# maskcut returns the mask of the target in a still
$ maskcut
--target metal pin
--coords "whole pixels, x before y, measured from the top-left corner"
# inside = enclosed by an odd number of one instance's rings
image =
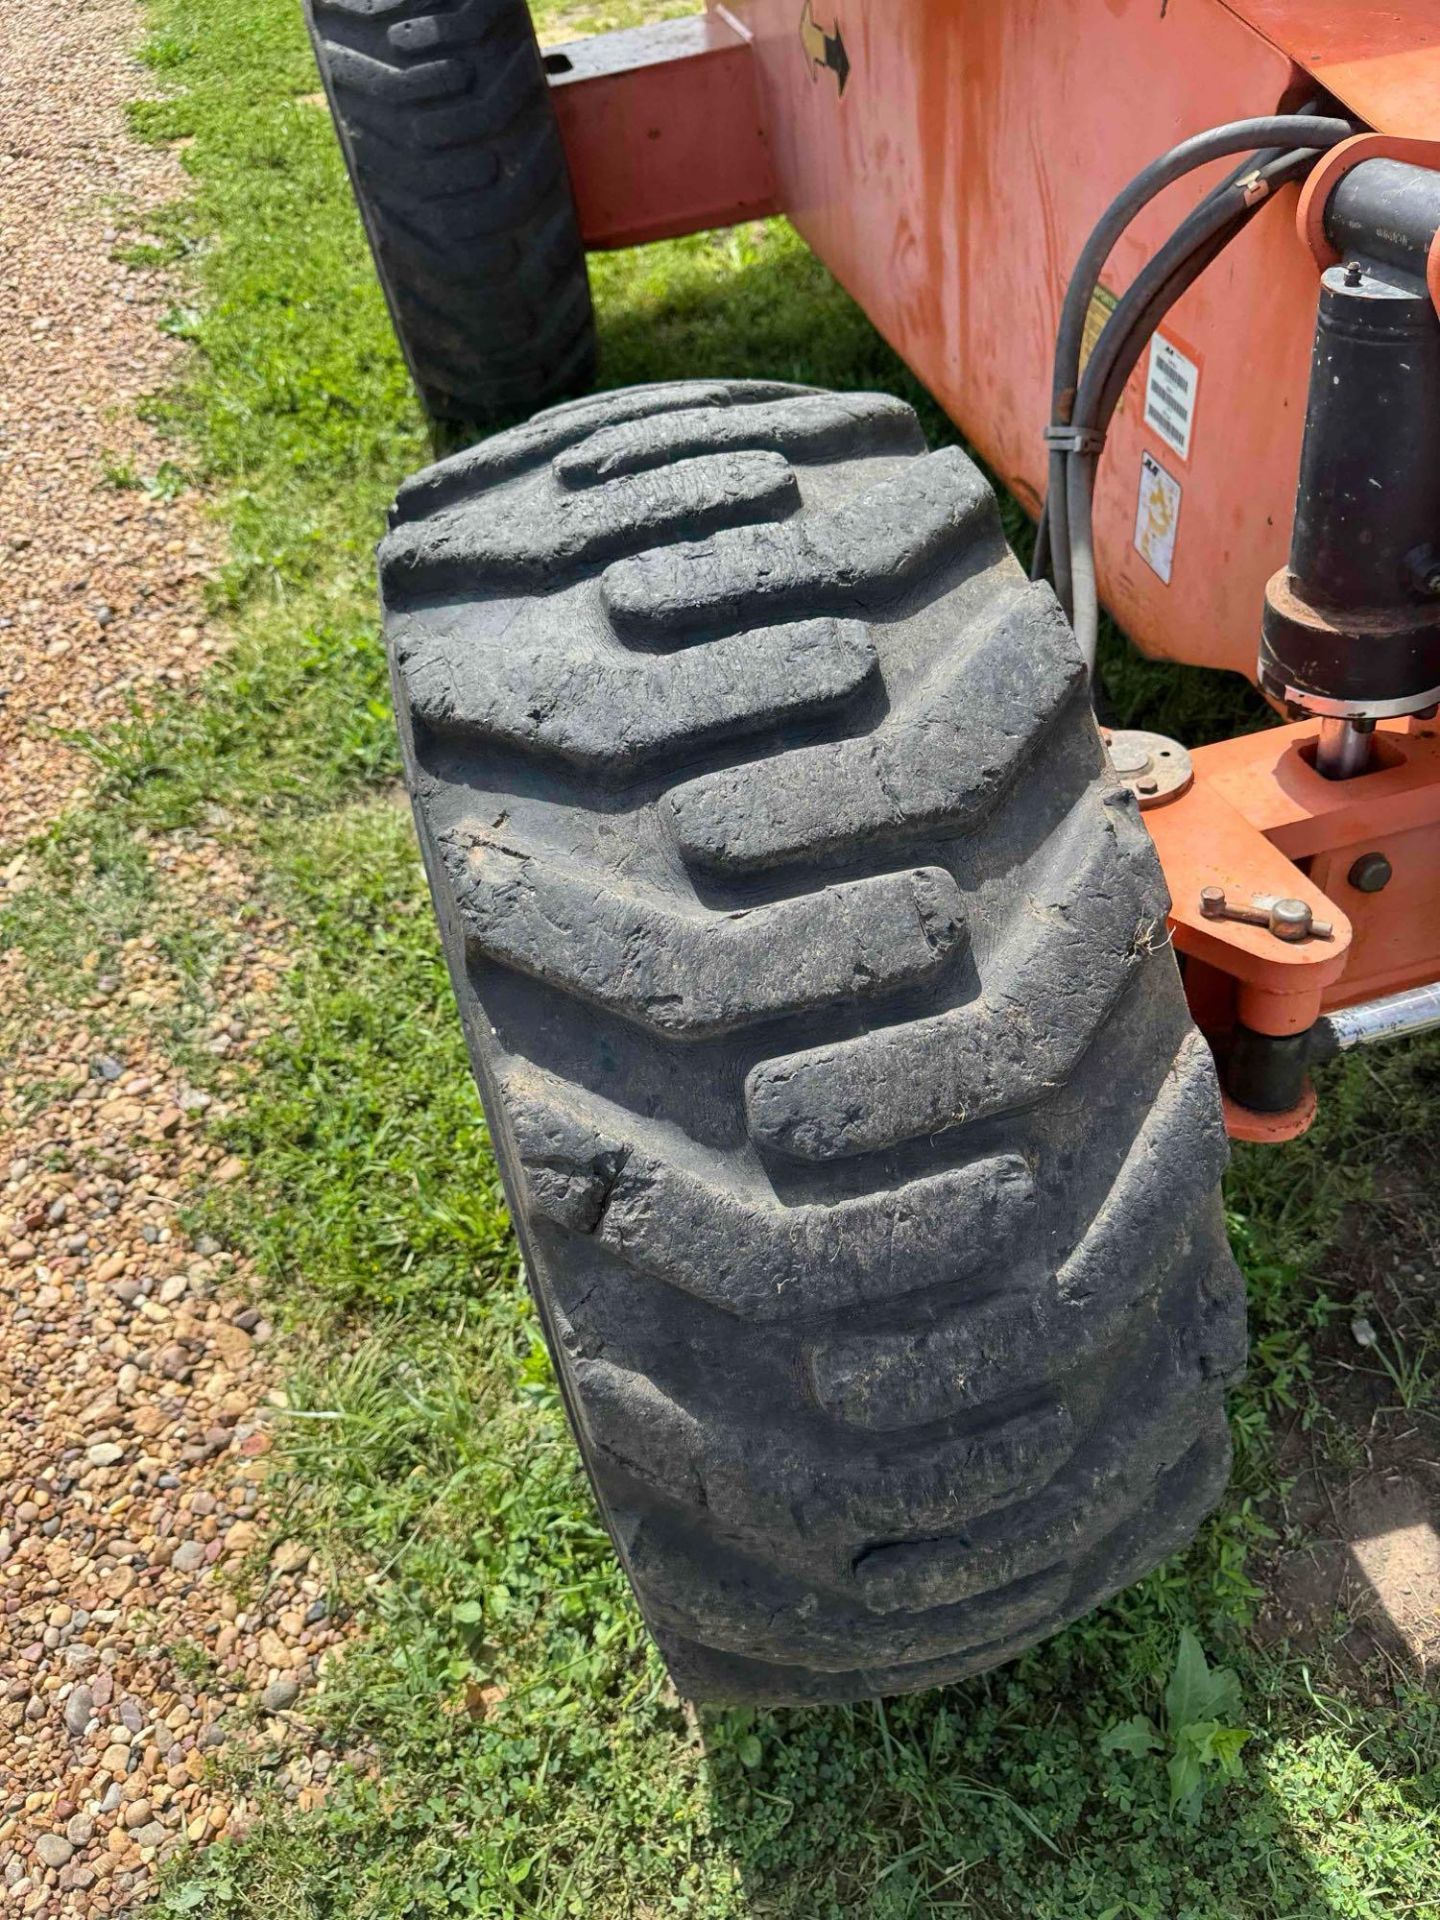
[[[1202,916],[1211,919],[1225,919],[1265,928],[1275,937],[1289,943],[1298,943],[1310,938],[1332,940],[1334,931],[1332,923],[1315,920],[1308,904],[1298,899],[1257,896],[1250,907],[1233,906],[1227,899],[1224,889],[1218,886],[1206,886],[1200,890],[1199,903]]]

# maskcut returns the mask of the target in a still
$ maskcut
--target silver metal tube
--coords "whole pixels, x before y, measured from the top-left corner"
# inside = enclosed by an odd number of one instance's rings
[[[1344,780],[1362,773],[1369,763],[1373,728],[1362,728],[1354,722],[1345,718],[1325,717],[1321,719],[1316,755],[1316,768],[1324,777],[1334,780]]]
[[[1325,1023],[1336,1047],[1341,1050],[1419,1034],[1440,1027],[1440,983],[1403,990],[1376,1000],[1341,1009],[1327,1016]]]

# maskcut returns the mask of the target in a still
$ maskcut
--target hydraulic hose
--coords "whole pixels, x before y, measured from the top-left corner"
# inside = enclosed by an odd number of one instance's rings
[[[1073,424],[1086,317],[1094,288],[1111,251],[1135,215],[1164,189],[1188,173],[1216,159],[1257,147],[1273,151],[1254,153],[1201,204],[1212,202],[1251,172],[1301,145],[1319,151],[1334,145],[1355,131],[1349,122],[1328,116],[1305,113],[1268,116],[1230,123],[1191,137],[1146,166],[1107,207],[1083,248],[1067,288],[1058,328],[1052,380],[1052,423],[1058,427]],[[1067,450],[1052,444],[1046,502],[1038,530],[1032,576],[1039,579],[1052,564],[1057,594],[1068,613],[1070,606]]]
[[[1035,532],[1035,556],[1031,562],[1031,580],[1043,580],[1052,562],[1052,542],[1049,529],[1053,519],[1060,536],[1058,553],[1054,553],[1056,588],[1065,610],[1069,613],[1069,560],[1068,515],[1064,485],[1066,474],[1066,452],[1055,446],[1050,453],[1050,491],[1044,500]],[[1232,186],[1281,154],[1279,147],[1270,151],[1247,155],[1200,203],[1199,211]],[[1209,265],[1216,253],[1229,243],[1230,234],[1225,234],[1218,243],[1204,249],[1203,267]],[[1104,416],[1107,423],[1115,407],[1110,407]],[[1079,380],[1079,364],[1075,362],[1075,380]]]
[[[1306,112],[1232,123],[1193,137],[1150,164],[1112,201],[1088,239],[1068,285],[1059,326],[1052,382],[1052,426],[1047,495],[1037,531],[1032,578],[1052,572],[1057,595],[1074,623],[1087,663],[1092,666],[1099,632],[1090,508],[1100,447],[1123,388],[1157,322],[1281,184],[1304,173],[1319,153],[1354,131],[1344,120]],[[1206,197],[1147,266],[1107,321],[1082,380],[1080,370],[1086,316],[1099,272],[1130,219],[1159,192],[1196,167],[1276,136],[1290,136],[1292,144],[1251,153]]]
[[[1093,290],[1108,257],[1135,215],[1170,184],[1206,163],[1247,149],[1268,148],[1287,150],[1302,146],[1324,151],[1355,132],[1349,121],[1327,116],[1298,114],[1269,116],[1230,123],[1191,137],[1146,166],[1113,200],[1097,222],[1078,259],[1064,299],[1057,336],[1052,392],[1052,416],[1058,423],[1068,423],[1073,406],[1087,310]]]
[[[1203,201],[1136,278],[1111,315],[1081,378],[1074,402],[1072,424],[1104,437],[1127,382],[1158,322],[1268,200],[1277,187],[1304,175],[1316,158],[1314,149],[1297,149],[1268,161]],[[1088,665],[1093,667],[1098,641],[1098,609],[1091,512],[1099,450],[1068,455],[1065,493],[1074,631]]]
[[[1158,320],[1281,186],[1305,175],[1317,156],[1315,150],[1302,147],[1270,158],[1262,157],[1202,202],[1144,267],[1115,308],[1098,341],[1074,397],[1072,422],[1104,430]]]

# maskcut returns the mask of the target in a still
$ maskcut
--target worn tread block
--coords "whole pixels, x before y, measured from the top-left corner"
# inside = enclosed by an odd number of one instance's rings
[[[444,11],[432,7],[392,23],[387,30],[387,44],[399,55],[416,58],[453,46],[474,45],[487,34],[497,15],[496,0],[469,0],[469,4],[460,5]]]
[[[443,284],[432,289],[429,270],[417,262],[405,296],[406,310],[422,316],[432,331],[431,358],[434,364],[460,368],[474,340],[466,340],[462,324],[450,307],[454,305],[453,287]],[[485,343],[497,370],[524,370],[526,343],[524,326],[514,313],[503,309],[483,322]],[[539,333],[546,348],[568,338],[585,316],[583,289],[575,289],[552,308]],[[504,262],[510,243],[502,241],[494,250],[501,262],[494,270],[509,271]],[[478,329],[479,323],[464,322]]]
[[[1188,1249],[1192,1212],[1214,1191],[1229,1154],[1216,1099],[1213,1061],[1197,1034],[1188,1038],[1160,1096],[1138,1133],[1089,1231],[1048,1284],[1036,1291],[1004,1293],[981,1305],[948,1308],[939,1320],[899,1329],[815,1341],[807,1354],[808,1375],[818,1402],[845,1423],[881,1432],[942,1419],[1004,1397],[1072,1364],[1079,1355],[1121,1339],[1137,1303],[1159,1289]]]
[[[517,234],[493,234],[481,242],[471,242],[458,257],[445,258],[446,222],[462,203],[466,209],[493,188],[500,175],[503,156],[498,145],[461,144],[448,150],[397,144],[387,136],[383,115],[367,116],[362,107],[348,114],[347,128],[354,165],[365,174],[375,227],[383,227],[386,256],[395,263],[389,284],[392,299],[403,299],[411,293],[411,274],[427,270],[456,295],[462,287],[472,290],[481,267],[492,264],[496,273],[515,271],[519,264]],[[555,295],[553,262],[539,281],[519,287],[524,300],[511,303],[538,319],[537,300]],[[524,232],[526,259],[534,259],[533,242],[543,230],[538,222]],[[507,263],[500,250],[507,240],[512,251]]]
[[[586,384],[593,369],[593,345],[589,324],[583,320],[577,323],[571,336],[556,346],[553,366],[556,385]],[[487,373],[488,391],[495,409],[508,413],[524,403],[526,393],[534,385],[533,370],[492,370]],[[436,367],[427,387],[437,395],[437,407],[450,409],[449,413],[441,412],[437,417],[464,417],[472,381],[448,376],[443,367]]]
[[[511,347],[496,346],[488,361],[488,377],[496,394],[509,390],[519,391],[530,375],[522,350]],[[561,360],[589,350],[584,312],[574,315],[557,316],[557,331],[553,334],[548,326],[544,331],[546,346]],[[430,350],[426,361],[427,377],[458,391],[465,378],[465,369],[458,360],[446,352],[442,343],[437,342]]]
[[[893,1662],[921,1661],[942,1653],[953,1657],[1037,1630],[1062,1608],[1069,1580],[1064,1569],[1052,1569],[958,1607],[913,1614],[901,1622],[837,1604],[815,1589],[772,1575],[765,1567],[735,1552],[698,1557],[688,1541],[671,1537],[662,1525],[638,1526],[627,1542],[627,1559],[656,1625],[683,1629],[711,1648],[777,1661],[801,1661],[815,1671],[848,1670],[868,1654]]]
[[[611,564],[601,581],[605,605],[620,632],[654,642],[713,625],[733,626],[826,612],[863,615],[893,605],[930,573],[958,563],[982,544],[996,549],[1001,535],[994,494],[959,448],[916,457],[899,477],[870,486],[839,507],[787,524],[722,531],[710,538],[638,554]]]
[[[505,846],[479,831],[457,830],[441,844],[467,936],[474,950],[672,1038],[708,1039],[785,1012],[890,993],[939,972],[964,941],[964,923],[956,884],[948,873],[930,868],[858,881],[793,900],[724,915],[676,909],[637,891],[597,887],[592,877]]]
[[[588,298],[588,283],[567,275],[556,285],[558,268],[567,261],[572,240],[565,208],[553,209],[558,178],[547,174],[538,150],[545,137],[543,122],[518,129],[515,140],[497,143],[488,156],[489,176],[481,179],[481,158],[476,156],[470,189],[461,193],[429,193],[419,206],[400,169],[376,190],[375,201],[387,224],[390,258],[403,277],[403,304],[419,313],[444,316],[452,341],[459,330],[469,351],[479,344],[489,353],[503,339],[520,346],[528,323],[542,349],[556,330],[569,325]],[[504,275],[511,298],[499,302],[492,297],[496,275]],[[524,252],[516,254],[516,229],[526,233]]]
[[[1157,1418],[1135,1419],[1128,1413],[1098,1447],[1060,1472],[1031,1502],[1028,1509],[976,1517],[954,1536],[877,1545],[860,1555],[853,1572],[864,1603],[879,1612],[957,1603],[1089,1552],[1136,1510],[1142,1510],[1162,1477],[1197,1446],[1225,1452],[1225,1417],[1220,1393],[1213,1384],[1199,1384],[1165,1396]]]
[[[453,57],[397,68],[338,43],[330,53],[330,75],[336,88],[356,90],[373,100],[417,106],[451,98],[470,89],[475,79],[474,67],[466,60]]]
[[[821,1460],[806,1455],[793,1433],[789,1447],[756,1448],[747,1425],[684,1407],[644,1375],[600,1359],[580,1358],[574,1369],[590,1413],[593,1444],[621,1470],[683,1507],[699,1507],[717,1523],[741,1533],[753,1529],[757,1512],[766,1515],[766,1532],[798,1543],[839,1540],[844,1546],[844,1568],[835,1575],[850,1587],[849,1561],[868,1539],[891,1522],[902,1501],[909,1526],[936,1531],[957,1527],[1032,1496],[1065,1464],[1075,1444],[1069,1412],[1052,1397],[977,1430],[926,1435],[899,1449],[872,1445]]]
[[[636,419],[660,419],[669,411],[724,407],[732,403],[733,388],[725,382],[679,382],[658,393],[647,388],[622,390],[568,403],[536,415],[530,421],[426,467],[400,485],[391,515],[392,524],[414,520],[550,461],[608,425]],[[756,382],[757,396],[764,397],[776,389]],[[749,393],[746,383],[735,383],[741,400]]]
[[[527,489],[506,505],[488,504],[483,512],[465,503],[442,509],[415,523],[402,522],[387,535],[380,547],[381,575],[386,598],[459,589],[548,588],[581,570],[597,568],[621,554],[704,528],[732,529],[744,523],[765,523],[799,508],[800,496],[793,470],[780,455],[760,452],[703,456],[681,461],[662,471],[625,477],[581,493],[563,493],[548,483]]]
[[[877,663],[874,645],[863,623],[818,620],[756,630],[670,656],[635,655],[588,643],[560,650],[548,632],[509,628],[500,636],[479,632],[461,614],[451,630],[409,642],[397,632],[396,651],[416,718],[435,732],[488,738],[524,750],[550,753],[597,774],[624,776],[648,760],[760,730],[780,716],[798,718],[824,712],[849,698],[873,679]]]
[[[1030,894],[1011,936],[983,965],[978,999],[938,1014],[764,1062],[750,1072],[745,1102],[751,1134],[763,1147],[801,1160],[818,1161],[878,1151],[918,1137],[933,1136],[1033,1104],[1066,1083],[1106,1022],[1123,990],[1164,932],[1164,899],[1157,891],[1149,839],[1117,808],[1093,801],[1069,821],[1043,885]]]
[[[555,460],[555,476],[567,487],[582,488],[702,453],[741,450],[770,450],[793,460],[821,461],[848,456],[923,453],[924,442],[911,408],[889,396],[812,393],[736,409],[708,407],[634,419],[603,429]]]
[[[439,382],[465,380],[467,351],[452,340],[449,317],[430,305],[424,291],[407,295],[403,304],[407,312],[425,312],[432,333],[426,359],[427,377]],[[584,344],[587,313],[582,300],[574,305],[559,304],[535,334],[548,353],[563,354],[573,350],[575,343]],[[525,343],[506,338],[500,327],[487,334],[488,376],[498,389],[505,383],[530,377]]]
[[[656,1623],[656,1634],[677,1688],[687,1696],[717,1703],[763,1700],[777,1705],[807,1705],[910,1692],[950,1684],[1015,1659],[1047,1634],[1058,1631],[1142,1576],[1188,1542],[1223,1492],[1231,1464],[1228,1430],[1221,1421],[1218,1433],[1203,1434],[1183,1457],[1156,1482],[1145,1505],[1101,1538],[1073,1571],[1063,1600],[1043,1622],[1006,1637],[925,1659],[889,1664],[880,1661],[843,1671],[802,1664],[792,1658],[770,1661],[703,1643]]]
[[[392,294],[408,291],[414,249],[422,247],[432,275],[476,296],[482,290],[481,271],[501,237],[524,243],[521,262],[531,265],[548,231],[559,221],[569,247],[574,245],[573,212],[565,196],[564,158],[553,147],[547,101],[534,99],[531,87],[535,50],[523,41],[505,46],[498,57],[479,50],[485,73],[448,95],[405,106],[403,117],[391,103],[353,89],[345,89],[346,128],[355,162],[366,174],[371,225],[384,224],[387,257],[406,274],[392,283]],[[522,292],[528,297],[476,302],[477,319],[493,311],[529,311],[539,324],[554,297],[588,289],[588,281],[569,275],[557,282],[552,261],[540,284],[507,288],[507,296]],[[488,139],[477,144],[472,136],[477,117],[487,123]]]
[[[363,22],[392,19],[396,16],[416,12],[419,7],[431,7],[434,0],[311,0],[316,14],[351,18]]]
[[[837,1312],[983,1276],[997,1249],[1021,1238],[1036,1204],[1033,1177],[1021,1155],[997,1155],[830,1206],[782,1205],[735,1191],[617,1133],[565,1093],[552,1077],[529,1072],[507,1078],[504,1090],[528,1191],[535,1212],[573,1231],[590,1235],[634,1267],[733,1314],[760,1321],[787,1320]]]
[[[562,154],[556,152],[540,100],[517,103],[515,94],[500,96],[498,87],[471,87],[421,102],[390,103],[353,88],[341,89],[354,158],[365,168],[372,229],[382,211],[397,204],[396,186],[412,201],[412,221],[426,203],[449,209],[488,236],[507,226],[529,240],[569,187]],[[485,190],[458,203],[446,190],[468,160],[485,152],[497,162]],[[482,148],[472,139],[478,109],[498,95],[504,102],[503,123],[489,127]],[[514,52],[512,71],[523,77],[533,66],[526,48]],[[403,145],[393,138],[397,105],[406,115]],[[468,244],[454,263],[458,272],[468,266]],[[387,234],[387,258],[393,250],[393,235]]]
[[[724,768],[674,788],[665,801],[683,854],[696,866],[737,875],[936,831],[954,832],[974,827],[996,806],[1083,686],[1085,670],[1050,588],[1038,586],[1002,595],[1002,611],[974,647],[948,655],[887,728],[862,737],[796,748],[758,768]]]

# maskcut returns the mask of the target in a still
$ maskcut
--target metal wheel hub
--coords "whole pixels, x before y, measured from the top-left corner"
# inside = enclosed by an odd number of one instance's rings
[[[1142,811],[1162,806],[1181,797],[1193,784],[1193,768],[1190,756],[1180,743],[1166,736],[1144,730],[1102,728],[1101,733],[1112,764],[1120,780],[1136,797]]]

